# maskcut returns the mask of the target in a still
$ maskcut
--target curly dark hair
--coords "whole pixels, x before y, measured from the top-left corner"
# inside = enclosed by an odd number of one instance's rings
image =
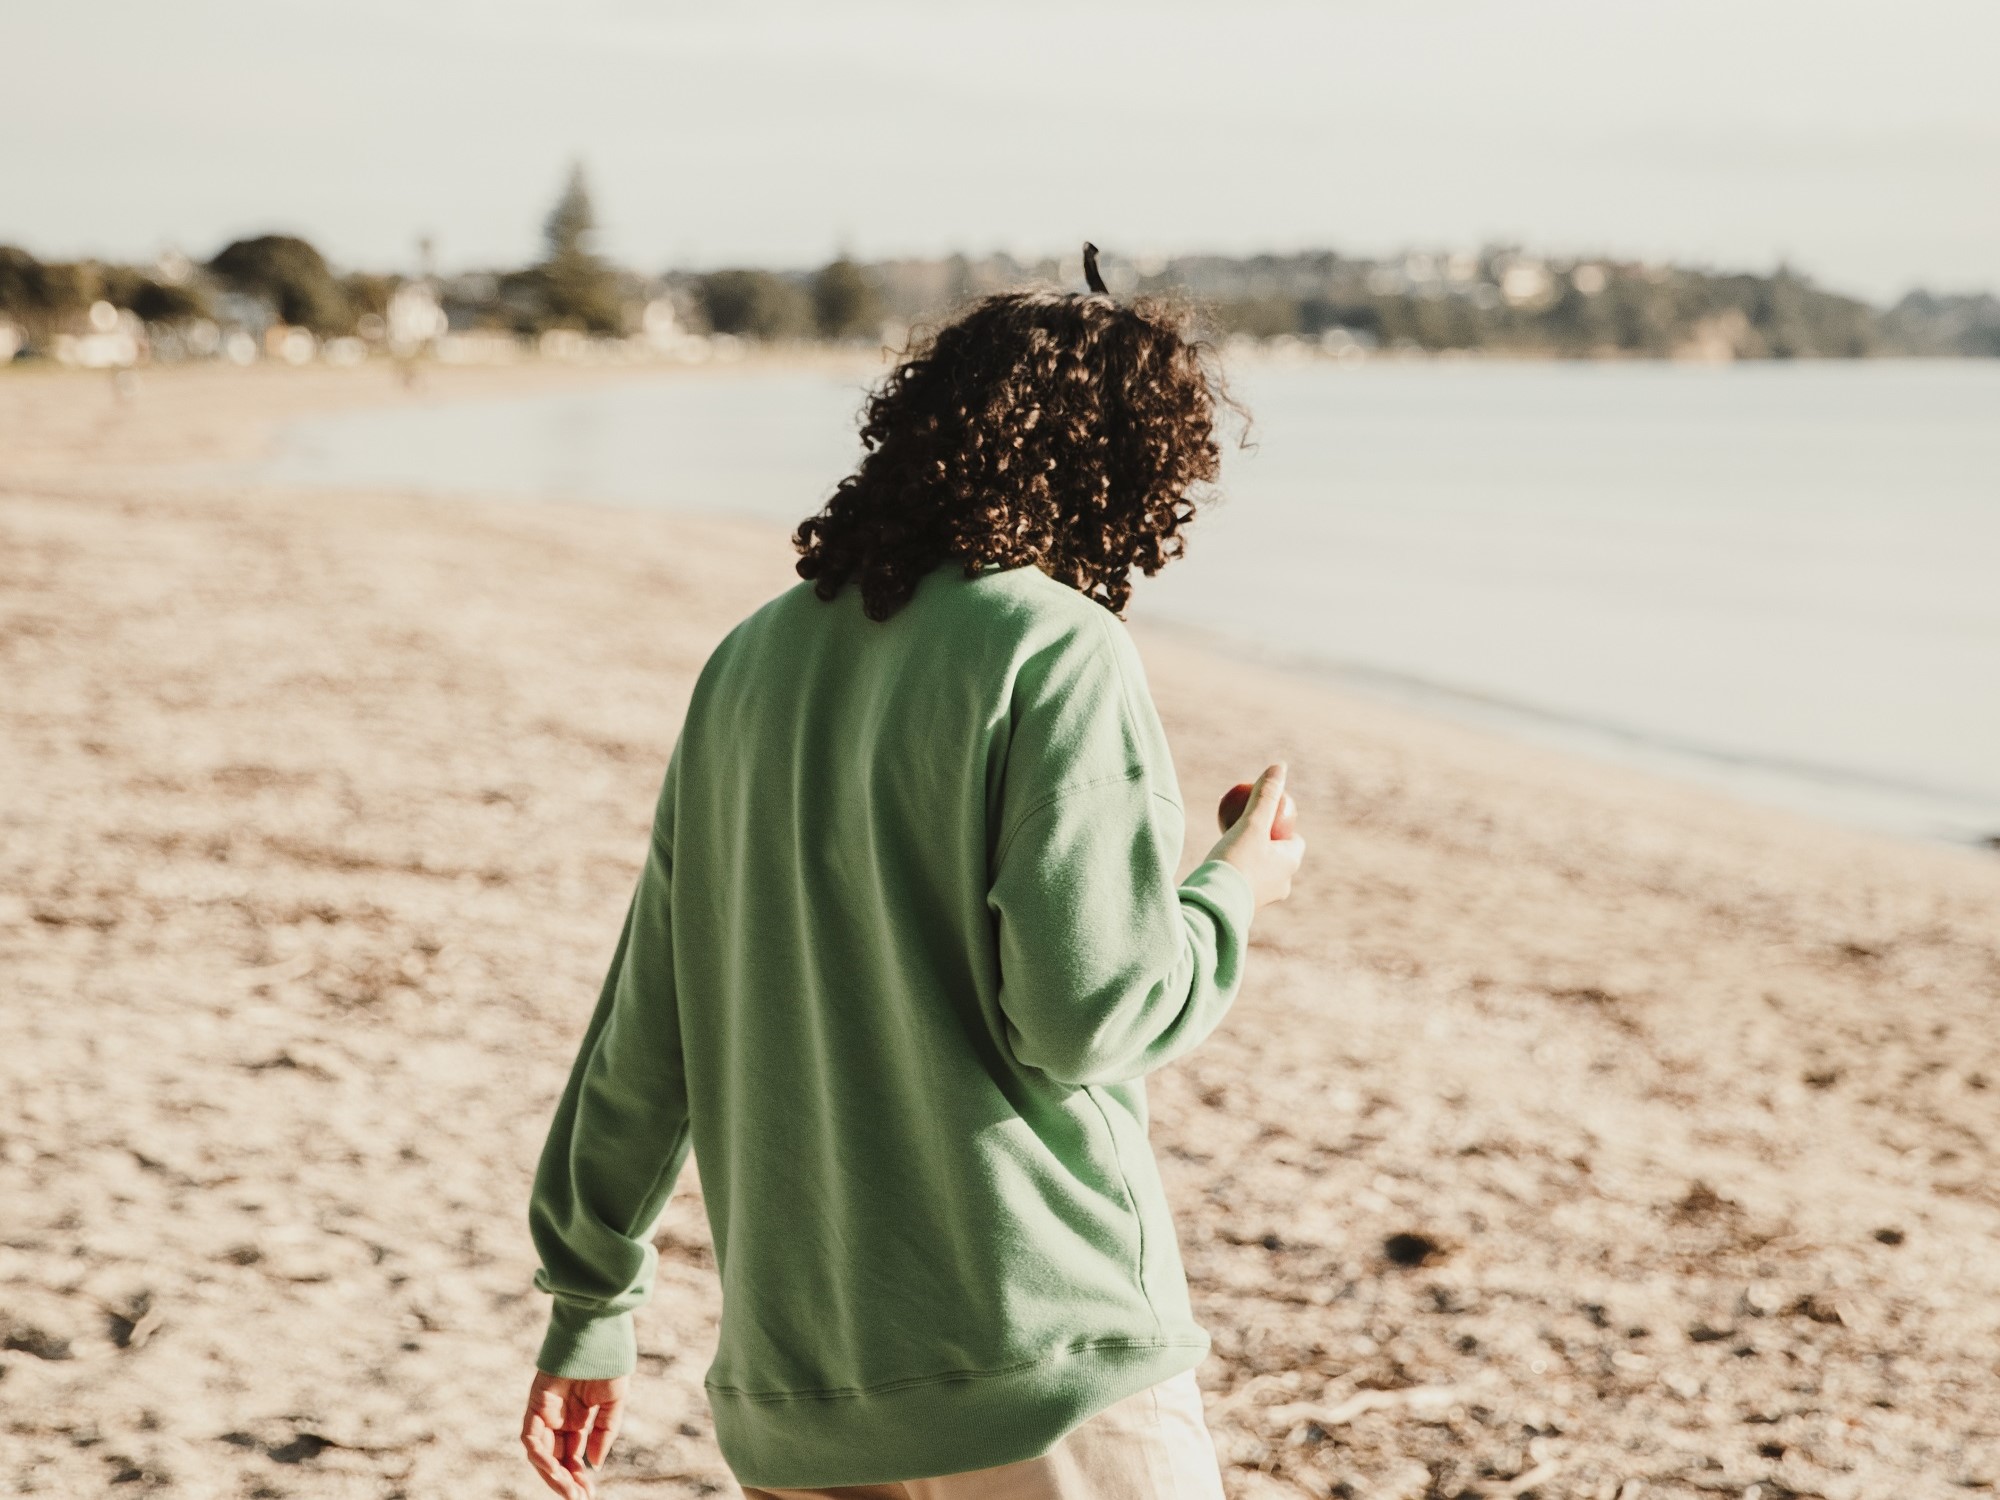
[[[827,601],[854,578],[870,619],[885,620],[913,595],[922,576],[948,559],[962,562],[967,577],[993,567],[1034,564],[1123,618],[1135,565],[1149,577],[1184,551],[1183,529],[1196,512],[1190,491],[1216,479],[1221,455],[1214,430],[1217,405],[1234,407],[1184,307],[1152,298],[1119,303],[1106,295],[1021,291],[986,297],[910,351],[867,399],[860,432],[867,454],[818,512],[795,528],[796,570]]]

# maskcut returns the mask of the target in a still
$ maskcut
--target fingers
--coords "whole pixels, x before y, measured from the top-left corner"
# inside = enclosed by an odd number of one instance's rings
[[[606,1461],[622,1421],[622,1403],[613,1401],[597,1409],[596,1418],[585,1449],[585,1461],[593,1469],[601,1468]]]
[[[586,1382],[571,1386],[565,1417],[566,1441],[563,1450],[563,1463],[586,1494],[594,1494],[599,1475],[622,1418],[622,1400],[615,1385]]]
[[[588,1500],[588,1494],[577,1482],[564,1465],[558,1453],[558,1434],[532,1410],[522,1432],[522,1442],[528,1461],[550,1489],[567,1500]]]
[[[1291,830],[1296,827],[1297,808],[1293,798],[1287,790],[1280,798],[1278,811],[1274,817],[1271,837],[1282,840],[1291,836]]]
[[[574,1478],[588,1490],[595,1480],[585,1459],[586,1447],[591,1435],[597,1414],[596,1407],[573,1403],[565,1424],[562,1445],[562,1457],[564,1465]]]
[[[590,1500],[596,1480],[595,1470],[584,1462],[588,1444],[595,1439],[608,1448],[608,1441],[596,1435],[606,1416],[619,1408],[622,1390],[612,1382],[593,1390],[590,1383],[558,1379],[538,1372],[531,1388],[520,1439],[529,1462],[548,1487],[566,1500]],[[607,1396],[603,1401],[588,1399],[601,1391]]]
[[[1267,767],[1255,783],[1244,817],[1252,828],[1268,837],[1273,824],[1283,803],[1285,782],[1288,772],[1287,764],[1281,760]]]

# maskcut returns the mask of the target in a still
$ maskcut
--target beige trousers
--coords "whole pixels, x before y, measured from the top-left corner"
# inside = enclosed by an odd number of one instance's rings
[[[1047,1454],[1005,1465],[944,1476],[878,1484],[807,1489],[742,1487],[746,1500],[1225,1500],[1216,1451],[1206,1424],[1196,1373],[1190,1370],[1110,1405],[1067,1433]]]

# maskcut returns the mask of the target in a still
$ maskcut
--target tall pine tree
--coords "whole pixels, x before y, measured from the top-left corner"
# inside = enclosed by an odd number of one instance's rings
[[[598,334],[614,334],[622,331],[622,315],[616,273],[595,254],[592,245],[597,220],[582,162],[574,162],[563,191],[543,223],[547,257],[535,272],[548,323]]]
[[[544,231],[548,263],[574,256],[588,256],[591,251],[590,241],[596,228],[595,213],[583,164],[579,161],[573,163],[565,188],[545,220]]]

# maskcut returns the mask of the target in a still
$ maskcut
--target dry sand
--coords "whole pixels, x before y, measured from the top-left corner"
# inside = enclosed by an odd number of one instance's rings
[[[100,377],[7,372],[0,393],[0,1488],[55,1495],[527,1497],[539,1492],[513,1440],[542,1316],[522,1210],[536,1149],[609,955],[691,678],[724,630],[793,577],[782,530],[597,508],[196,490],[168,483],[162,460],[240,454],[286,414],[346,402],[408,399],[385,372],[149,371],[121,404]],[[1209,1044],[1153,1080],[1154,1126],[1198,1310],[1216,1345],[1200,1372],[1232,1496],[1931,1496],[2000,1485],[1999,860],[1840,831],[1353,699],[1138,631],[1191,810],[1284,754],[1312,844],[1293,902],[1261,921],[1246,991]],[[608,1494],[732,1493],[701,1395],[719,1304],[695,1171],[662,1220],[659,1290],[639,1321],[643,1368]],[[436,373],[427,400],[604,375],[542,369]]]

